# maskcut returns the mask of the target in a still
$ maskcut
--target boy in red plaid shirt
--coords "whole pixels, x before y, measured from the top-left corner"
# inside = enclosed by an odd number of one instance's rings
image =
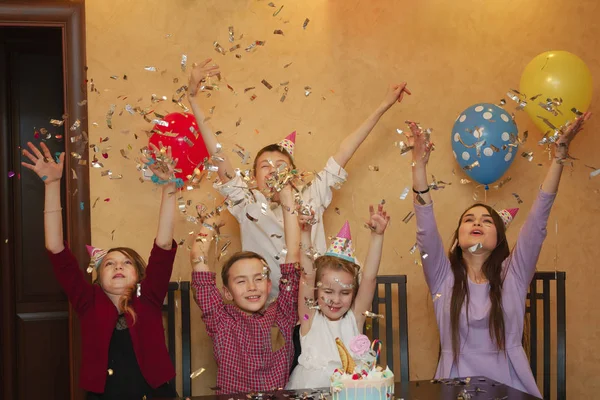
[[[226,262],[222,271],[224,297],[235,304],[226,304],[216,286],[215,273],[209,270],[206,257],[216,228],[209,229],[209,223],[204,223],[191,251],[192,275],[192,285],[195,291],[195,299],[202,312],[207,331],[213,342],[214,355],[218,365],[217,382],[218,394],[273,390],[286,386],[293,355],[292,331],[298,320],[297,308],[299,280],[300,240],[300,231],[291,188],[289,184],[279,192],[284,211],[284,229],[287,252],[284,263],[280,265],[282,276],[279,283],[279,297],[266,307],[272,283],[269,277],[269,268],[263,257],[253,252],[237,252]]]

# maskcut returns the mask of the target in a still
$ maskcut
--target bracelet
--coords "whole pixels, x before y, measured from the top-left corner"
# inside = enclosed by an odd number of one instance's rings
[[[152,158],[151,158],[144,164],[148,166],[155,164],[156,162],[156,160]]]
[[[422,191],[418,191],[413,187],[412,189],[415,194],[424,194],[429,192],[430,191],[430,187],[428,185],[428,188],[426,190]]]
[[[47,213],[59,212],[62,211],[62,207],[57,209],[51,210],[44,210],[45,215]]]

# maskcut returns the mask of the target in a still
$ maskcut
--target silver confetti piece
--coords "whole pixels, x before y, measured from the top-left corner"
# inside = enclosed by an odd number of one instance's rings
[[[476,167],[478,167],[480,166],[479,161],[476,161],[472,163],[472,164],[464,166],[463,169],[464,170],[470,170]]]
[[[405,200],[410,191],[410,188],[408,187],[406,187],[403,191],[401,195],[400,194],[400,199],[403,200]]]
[[[385,316],[381,314],[377,314],[370,311],[366,311],[362,313],[364,314],[363,315],[368,318],[379,319],[383,319],[384,317]]]
[[[181,63],[180,61],[182,73],[186,71],[187,61],[187,56],[186,54],[182,54],[181,59]]]
[[[233,26],[229,26],[228,29],[229,38],[229,42],[233,43],[235,39],[234,36],[234,28]]]
[[[483,243],[477,243],[474,245],[470,246],[468,250],[469,250],[470,253],[474,253],[483,247],[482,244]]]
[[[144,68],[146,71],[155,72],[157,71],[157,68],[153,66],[147,66]]]
[[[213,44],[214,49],[221,54],[224,55],[226,54],[226,51],[216,40]]]

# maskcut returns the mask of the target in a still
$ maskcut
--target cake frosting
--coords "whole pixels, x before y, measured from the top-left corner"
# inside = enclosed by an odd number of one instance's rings
[[[370,341],[365,335],[359,335],[351,341],[349,352],[340,339],[336,337],[336,342],[342,363],[342,369],[336,369],[331,377],[331,388],[332,400],[392,400],[394,393],[394,375],[390,369],[376,366],[377,357],[379,352],[375,352],[374,348],[377,342],[381,346],[380,341],[374,341],[372,345]]]

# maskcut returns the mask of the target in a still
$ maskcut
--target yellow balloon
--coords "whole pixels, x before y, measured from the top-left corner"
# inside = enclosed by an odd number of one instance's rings
[[[582,112],[588,111],[592,96],[592,76],[584,61],[575,55],[566,51],[549,51],[536,56],[524,69],[520,83],[520,92],[527,96],[527,105],[525,109],[537,127],[544,133],[551,129],[541,118],[545,118],[557,128],[564,125],[568,121],[573,120],[577,116],[571,111],[572,107]],[[547,99],[556,99],[562,99],[562,104],[555,108],[560,111],[555,115],[538,104],[546,103]],[[536,95],[541,95],[535,100],[528,100]]]

